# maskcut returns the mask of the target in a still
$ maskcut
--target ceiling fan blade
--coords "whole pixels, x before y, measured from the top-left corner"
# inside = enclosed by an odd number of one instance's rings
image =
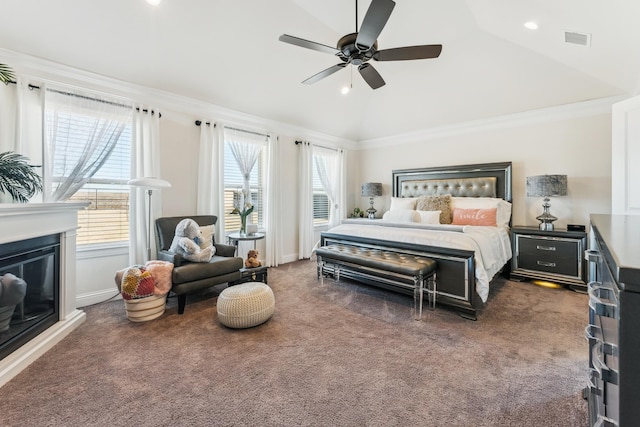
[[[442,50],[442,45],[421,45],[419,46],[412,46],[396,48],[386,49],[378,51],[373,55],[373,60],[384,61],[396,61],[405,60],[424,59],[437,58],[440,54]]]
[[[372,89],[376,89],[381,87],[385,85],[385,82],[378,72],[376,71],[374,67],[367,63],[360,65],[358,69],[360,73],[363,78]]]
[[[387,22],[395,5],[394,0],[373,0],[364,18],[356,39],[356,46],[360,51],[365,51],[371,48],[377,39]]]
[[[347,63],[340,63],[324,70],[308,78],[301,83],[306,84],[312,84],[336,72],[345,67],[346,67]]]
[[[341,52],[337,48],[303,39],[285,34],[284,34],[279,37],[280,41],[301,47],[314,50],[331,54],[336,55]]]

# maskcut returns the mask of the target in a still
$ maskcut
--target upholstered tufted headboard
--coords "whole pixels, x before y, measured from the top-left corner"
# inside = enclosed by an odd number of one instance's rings
[[[482,164],[402,170],[393,171],[393,197],[416,197],[426,195],[451,194],[456,197],[498,197],[510,202],[512,201],[511,184],[511,162],[500,163]]]
[[[406,180],[402,184],[400,197],[417,197],[427,195],[435,195],[450,194],[456,197],[496,197],[496,183],[497,179],[494,177],[479,177],[477,178],[443,179],[423,180]]]

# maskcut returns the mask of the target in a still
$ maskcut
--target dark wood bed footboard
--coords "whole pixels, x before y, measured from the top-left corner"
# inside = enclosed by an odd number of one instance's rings
[[[437,277],[437,293],[436,302],[453,308],[459,312],[461,316],[476,321],[476,301],[478,297],[475,291],[475,269],[474,252],[470,251],[403,243],[341,235],[328,232],[322,232],[320,245],[325,246],[335,244],[340,244],[387,250],[402,253],[418,255],[434,259],[438,262]],[[380,287],[413,296],[413,291],[410,287],[402,286],[397,286],[387,281],[378,281],[370,276],[362,276],[355,272],[342,272],[340,277],[346,277],[356,281]],[[323,275],[332,275],[332,270],[323,271]]]

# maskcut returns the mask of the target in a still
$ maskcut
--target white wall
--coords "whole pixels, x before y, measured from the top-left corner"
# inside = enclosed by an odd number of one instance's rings
[[[393,144],[388,142],[383,146],[360,150],[359,155],[359,171],[356,186],[363,182],[374,181],[383,183],[383,197],[375,200],[379,215],[388,209],[392,192],[391,183],[392,170],[436,166],[444,166],[511,161],[513,165],[513,225],[537,225],[536,216],[542,213],[542,198],[526,198],[525,183],[526,176],[547,174],[566,174],[568,178],[568,196],[552,198],[550,212],[559,218],[554,224],[558,227],[565,227],[567,223],[588,225],[588,214],[593,213],[609,213],[611,204],[611,116],[608,112],[569,118],[557,117],[553,114],[535,123],[525,122],[519,123],[517,118],[486,130],[479,127],[474,130],[459,132],[451,135],[429,137],[422,141]],[[359,208],[367,207],[368,201],[363,198],[356,203]]]

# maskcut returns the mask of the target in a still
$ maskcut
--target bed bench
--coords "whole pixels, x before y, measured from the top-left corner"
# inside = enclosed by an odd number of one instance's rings
[[[354,272],[361,276],[369,276],[378,280],[385,280],[391,282],[395,285],[413,289],[415,314],[416,320],[420,320],[422,316],[423,295],[426,290],[430,308],[434,308],[436,299],[436,275],[437,261],[427,257],[387,250],[342,244],[333,244],[320,247],[316,250],[318,280],[330,274],[338,281],[342,272]]]

